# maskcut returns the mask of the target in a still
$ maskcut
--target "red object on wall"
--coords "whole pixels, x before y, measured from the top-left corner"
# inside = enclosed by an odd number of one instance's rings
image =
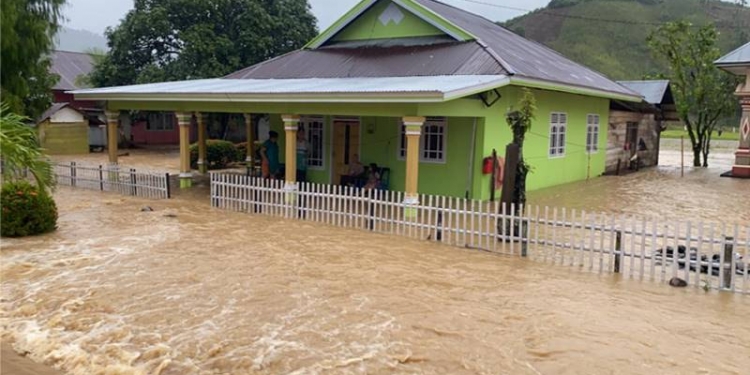
[[[486,175],[492,173],[493,164],[492,157],[487,157],[483,159],[482,173]]]

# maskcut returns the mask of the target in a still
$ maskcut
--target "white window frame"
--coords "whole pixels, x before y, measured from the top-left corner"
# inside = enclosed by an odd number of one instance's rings
[[[427,117],[421,129],[419,153],[421,163],[447,164],[447,146],[448,126],[446,117]],[[429,140],[433,136],[442,136],[442,141],[438,146],[442,149],[434,151],[441,154],[441,158],[431,158],[424,155],[428,152],[434,152],[430,150],[426,150]],[[399,160],[405,160],[406,150],[406,144],[405,127],[402,121],[398,121],[398,125],[400,130],[400,143],[397,149],[397,155]],[[431,134],[428,129],[435,126],[441,128],[440,133]]]
[[[586,141],[586,152],[590,154],[595,154],[599,152],[599,143],[600,121],[600,116],[597,114],[587,114]]]
[[[325,137],[326,129],[326,122],[324,116],[312,115],[310,116],[301,116],[299,126],[304,128],[306,141],[308,145],[308,157],[307,159],[308,169],[322,171],[326,169],[326,144],[327,142]],[[313,133],[312,125],[316,123],[316,129],[319,125],[319,128],[315,130],[320,132],[320,148],[319,158],[313,158],[313,143],[311,142]],[[312,161],[319,161],[319,165],[313,165]]]
[[[566,148],[567,123],[568,117],[566,112],[552,112],[550,115],[550,129],[548,151],[549,158],[560,158],[565,156]]]

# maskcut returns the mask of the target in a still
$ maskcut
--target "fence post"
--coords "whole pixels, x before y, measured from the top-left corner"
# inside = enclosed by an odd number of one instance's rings
[[[137,181],[135,171],[135,169],[131,168],[130,171],[130,177],[132,188],[132,194],[133,196],[137,196]]]
[[[375,192],[375,190],[366,190],[368,195],[369,200],[368,198],[369,205],[368,209],[369,213],[369,219],[368,228],[370,231],[374,231],[375,217],[374,213],[374,209],[375,205],[374,200],[375,197],[373,195]]]
[[[526,221],[525,213],[524,211],[528,208],[524,205],[522,205],[519,212],[519,231],[521,243],[521,257],[527,257],[528,245],[528,238],[529,228],[530,221],[527,221],[526,225],[523,225],[524,221]]]
[[[75,161],[71,161],[70,166],[71,186],[74,187],[76,186],[76,163]]]
[[[733,245],[734,237],[726,236],[724,240],[723,259],[722,269],[723,275],[721,282],[721,289],[731,289],[733,274],[731,265],[733,261],[734,256]]]
[[[437,222],[436,226],[437,228],[436,239],[438,242],[442,242],[442,235],[443,235],[442,231],[443,223],[442,210],[443,206],[437,213]]]
[[[620,273],[621,268],[622,246],[622,231],[617,231],[616,234],[615,244],[614,273]]]
[[[103,169],[102,165],[99,165],[99,177],[100,187],[100,191],[104,191],[104,184],[103,173]]]
[[[165,173],[165,183],[167,199],[170,199],[171,197],[170,180],[169,173]]]

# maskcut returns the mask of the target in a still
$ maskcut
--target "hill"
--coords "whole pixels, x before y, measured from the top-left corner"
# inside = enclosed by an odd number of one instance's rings
[[[88,52],[93,49],[103,50],[107,50],[107,40],[101,35],[86,30],[70,29],[72,28],[62,27],[55,37],[56,49],[59,50],[74,52]]]
[[[554,0],[546,7],[507,21],[504,25],[519,34],[548,46],[576,61],[582,63],[615,79],[642,79],[646,75],[665,72],[664,64],[654,60],[646,43],[647,36],[658,24],[685,19],[697,25],[715,24],[720,32],[720,47],[723,52],[728,52],[750,40],[750,9],[731,3],[712,0]]]

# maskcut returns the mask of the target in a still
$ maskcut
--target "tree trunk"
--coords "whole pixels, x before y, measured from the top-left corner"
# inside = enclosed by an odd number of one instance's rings
[[[701,167],[701,148],[699,144],[696,148],[696,146],[693,147],[693,166],[696,167]]]

